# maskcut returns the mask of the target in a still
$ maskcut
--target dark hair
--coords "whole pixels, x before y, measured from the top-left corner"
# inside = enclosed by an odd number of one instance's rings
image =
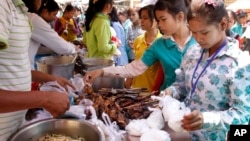
[[[154,14],[156,10],[161,11],[163,11],[164,10],[168,12],[174,17],[180,12],[183,12],[185,16],[186,19],[186,16],[189,10],[190,0],[158,0],[155,5],[154,8]]]
[[[25,4],[28,9],[28,12],[35,13],[37,13],[38,12],[35,7],[35,2],[37,1],[31,0],[33,1],[29,0],[22,0]]]
[[[235,12],[231,10],[227,10],[227,14],[229,17],[229,14],[232,16],[235,21],[235,22],[238,21],[238,20],[237,16]]]
[[[190,10],[187,17],[188,21],[196,17],[200,17],[204,19],[205,19],[206,23],[209,24],[220,23],[222,19],[227,17],[227,12],[225,8],[223,0],[211,0],[212,2],[213,3],[204,2],[204,0],[193,0],[191,4]]]
[[[89,31],[91,27],[90,28],[90,24],[93,19],[97,13],[101,12],[104,8],[105,4],[113,4],[113,0],[89,0],[89,5],[86,11],[86,15],[85,13],[86,16],[85,21],[86,31]]]
[[[63,14],[66,12],[74,11],[75,9],[75,7],[70,4],[68,4],[65,8]]]
[[[153,9],[154,7],[154,5],[149,5],[142,7],[139,11],[139,16],[141,20],[142,16],[141,18],[142,11],[146,10],[150,19],[150,20],[152,24],[155,18]]]
[[[128,16],[128,9],[126,8],[122,8],[124,7],[118,9],[118,15]]]
[[[110,19],[112,22],[119,22],[119,20],[116,8],[114,7],[113,7],[111,12],[109,13]]]
[[[59,11],[60,9],[59,5],[57,4],[58,3],[53,0],[43,0],[42,3],[42,4],[39,10],[38,11],[39,16],[42,12],[42,10],[47,9],[49,13],[55,11]]]
[[[241,18],[247,17],[247,14],[244,10],[240,9],[236,11],[236,16],[237,14],[238,19]]]

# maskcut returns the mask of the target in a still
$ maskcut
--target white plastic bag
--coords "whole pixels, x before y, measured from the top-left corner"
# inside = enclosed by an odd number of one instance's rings
[[[187,132],[186,130],[182,128],[181,123],[182,125],[181,120],[182,120],[184,115],[188,114],[192,111],[187,107],[186,107],[184,103],[177,100],[171,97],[171,96],[166,95],[163,97],[151,96],[152,99],[156,99],[160,101],[160,105],[162,106],[162,110],[163,116],[166,122],[167,120],[168,122],[168,126],[172,129],[177,132]]]
[[[151,111],[153,111],[147,119],[147,124],[148,124],[150,128],[157,129],[162,129],[164,127],[165,123],[164,118],[163,120],[162,112],[160,108],[147,108]]]
[[[150,129],[149,125],[147,124],[147,120],[145,119],[133,119],[135,120],[130,120],[129,124],[125,127],[125,129],[129,135],[136,136],[141,136],[145,131]]]
[[[140,138],[140,141],[171,141],[170,135],[165,131],[156,129],[152,129],[145,131]]]

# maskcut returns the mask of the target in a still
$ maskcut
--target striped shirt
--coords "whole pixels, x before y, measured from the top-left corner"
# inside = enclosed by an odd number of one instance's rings
[[[9,90],[22,91],[26,91],[30,90],[31,82],[31,75],[29,59],[28,54],[28,50],[31,33],[31,27],[28,20],[27,13],[27,9],[24,4],[21,0],[3,0],[0,4],[0,49],[0,89]],[[6,113],[0,113],[0,141],[4,141],[14,132],[19,128],[23,120],[26,111],[25,110],[21,111]]]

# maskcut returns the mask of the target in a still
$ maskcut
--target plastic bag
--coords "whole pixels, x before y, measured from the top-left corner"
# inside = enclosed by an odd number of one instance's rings
[[[140,138],[140,141],[171,141],[170,135],[165,131],[156,129],[152,129],[145,131]]]
[[[174,98],[170,97],[172,96],[165,95],[164,97],[151,96],[152,99],[155,99],[160,101],[159,104],[162,108],[163,118],[164,116],[165,121],[168,121],[168,126],[172,129],[177,132],[187,132],[186,130],[182,128],[181,123],[182,125],[181,120],[182,120],[184,115],[189,114],[191,112],[190,108],[186,107],[184,103],[179,101]]]
[[[164,118],[163,120],[162,112],[160,108],[147,108],[151,111],[153,111],[149,116],[147,119],[147,124],[148,124],[150,128],[157,129],[162,129],[164,127],[165,123]]]

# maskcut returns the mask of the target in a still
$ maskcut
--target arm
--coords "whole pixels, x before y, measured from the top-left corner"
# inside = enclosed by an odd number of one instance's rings
[[[131,24],[128,28],[127,33],[127,40],[126,40],[129,47],[132,48],[133,46],[133,35],[132,26]]]
[[[119,66],[113,67],[115,66],[105,68],[92,71],[89,71],[85,74],[84,79],[86,81],[91,83],[95,78],[102,76],[119,75],[121,77],[133,77],[142,74],[146,69],[147,71],[148,66],[147,66],[140,60],[136,60],[132,62],[131,63],[124,66]]]
[[[31,70],[33,71],[31,71],[32,75],[32,81],[35,82],[43,83],[51,81],[57,81],[58,83],[59,84],[67,90],[67,85],[68,85],[73,88],[75,89],[75,88],[71,82],[64,78],[63,77],[55,76],[45,73],[38,71]]]
[[[34,14],[32,17],[34,18],[30,18],[32,16],[29,16],[29,19],[31,20],[32,24],[34,27],[31,38],[37,42],[38,42],[44,45],[50,49],[54,51],[59,54],[71,54],[75,53],[75,45],[72,44],[66,41],[58,35],[55,31],[56,30],[51,29],[49,25],[40,17],[38,15]]]
[[[65,94],[57,92],[51,92],[31,91],[28,92],[26,91],[19,92],[21,91],[13,91],[1,90],[0,88],[0,113],[13,112],[15,111],[41,107],[46,109],[48,111],[55,117],[64,113],[69,107],[69,103],[68,96]]]
[[[62,38],[52,29],[50,27],[42,18],[35,14],[35,15],[31,16],[34,18],[28,18],[31,20],[32,24],[34,27],[31,38],[37,42],[41,43],[42,44],[59,54],[71,54],[75,53],[75,45],[72,44],[66,41]]]
[[[80,34],[80,30],[76,20],[73,18],[74,24],[75,29],[74,27],[74,34],[75,32],[77,36],[78,35]]]
[[[229,125],[236,124],[248,124],[250,115],[249,109],[250,105],[250,100],[249,102],[250,94],[250,82],[245,79],[250,77],[249,68],[249,64],[246,64],[245,66],[238,69],[234,71],[234,75],[229,82],[232,82],[232,84],[227,84],[227,86],[224,86],[229,88],[230,101],[228,103],[230,107],[228,110],[220,111],[202,112],[203,117],[203,129],[213,130],[216,129],[228,129]],[[244,59],[248,58],[250,57],[244,57],[246,58]]]

